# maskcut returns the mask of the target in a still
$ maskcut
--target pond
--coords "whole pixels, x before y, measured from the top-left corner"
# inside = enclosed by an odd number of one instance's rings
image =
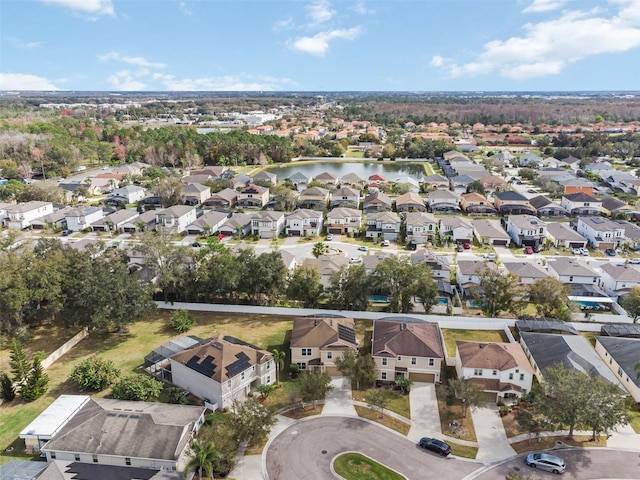
[[[383,175],[387,180],[392,181],[403,175],[408,175],[420,182],[426,175],[424,165],[419,163],[403,162],[379,162],[374,160],[368,161],[346,161],[334,160],[336,161],[304,162],[303,161],[266,167],[269,171],[277,175],[278,181],[283,180],[289,177],[298,171],[308,177],[313,176],[325,172],[329,172],[338,176],[339,178],[348,173],[354,173],[366,180],[372,175],[377,173]]]

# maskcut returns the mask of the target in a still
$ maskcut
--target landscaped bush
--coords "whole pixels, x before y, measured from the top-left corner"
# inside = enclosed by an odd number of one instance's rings
[[[153,401],[157,399],[162,390],[163,384],[151,377],[143,374],[135,374],[122,378],[119,382],[114,385],[112,390],[113,398],[120,400],[145,401]]]
[[[100,358],[101,357],[93,356],[84,360],[75,367],[69,377],[69,380],[77,386],[82,391],[101,391],[114,383],[118,378],[121,372],[116,367],[113,361]]]
[[[185,393],[181,388],[177,387],[168,387],[167,389],[168,399],[168,403],[173,404],[184,405],[188,403]]]
[[[174,330],[179,333],[183,333],[187,331],[196,325],[196,321],[192,314],[187,310],[176,310],[171,316],[169,322],[169,326]]]

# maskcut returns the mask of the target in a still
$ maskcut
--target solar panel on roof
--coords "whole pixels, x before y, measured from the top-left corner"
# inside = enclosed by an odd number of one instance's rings
[[[228,377],[233,377],[243,371],[248,369],[251,366],[249,357],[243,352],[241,352],[236,355],[237,360],[226,367]]]
[[[344,341],[346,341],[355,344],[356,342],[355,331],[341,324],[338,324],[338,338]]]

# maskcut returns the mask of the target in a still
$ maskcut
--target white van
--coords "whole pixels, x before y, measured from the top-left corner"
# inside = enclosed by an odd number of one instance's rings
[[[76,171],[79,172],[81,172],[86,170],[86,166],[82,165],[78,167]]]

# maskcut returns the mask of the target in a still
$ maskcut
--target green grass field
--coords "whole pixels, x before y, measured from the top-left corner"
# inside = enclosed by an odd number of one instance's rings
[[[455,356],[457,340],[467,341],[488,342],[507,342],[508,340],[504,332],[500,331],[486,330],[466,330],[442,329],[442,333],[446,349],[447,355],[452,357]]]
[[[405,477],[383,465],[359,453],[346,453],[337,457],[334,461],[334,470],[342,477],[346,480],[404,480]]]

